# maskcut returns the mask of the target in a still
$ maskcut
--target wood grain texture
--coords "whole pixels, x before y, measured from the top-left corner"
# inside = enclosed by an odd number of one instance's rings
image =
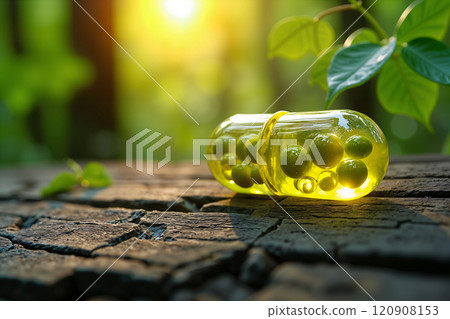
[[[370,300],[329,256],[336,260],[377,300],[450,300],[450,169],[449,156],[429,155],[423,156],[392,159],[385,178],[374,192],[363,198],[348,202],[326,201],[288,197],[276,198],[282,209],[269,197],[235,194],[214,180],[205,165],[193,166],[189,163],[179,163],[164,167],[151,176],[136,171],[117,161],[106,164],[115,182],[111,187],[103,189],[79,189],[47,199],[40,198],[40,188],[64,168],[58,165],[0,169],[0,298],[8,300],[72,300],[78,298],[93,281],[116,260],[120,259],[93,288],[84,295],[82,299],[161,300]],[[197,179],[193,187],[179,197]]]

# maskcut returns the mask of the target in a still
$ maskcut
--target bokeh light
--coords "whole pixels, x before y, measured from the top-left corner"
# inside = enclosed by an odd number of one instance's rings
[[[417,122],[413,119],[412,118],[400,115],[394,115],[391,120],[391,129],[393,133],[397,138],[406,140],[412,138],[415,134],[417,130]]]
[[[185,21],[193,17],[195,13],[197,4],[195,0],[163,0],[163,7],[166,13],[170,16],[178,20]]]

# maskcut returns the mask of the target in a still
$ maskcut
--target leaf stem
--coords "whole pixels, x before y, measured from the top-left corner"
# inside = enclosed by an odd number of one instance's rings
[[[366,19],[373,27],[379,34],[383,39],[388,39],[389,37],[387,34],[376,19],[372,16],[372,14],[367,11],[366,10],[362,5],[362,1],[353,0],[349,0],[354,9],[358,11],[363,14]]]
[[[330,15],[334,13],[339,12],[351,10],[355,10],[356,9],[354,5],[352,4],[344,4],[346,5],[341,5],[322,11],[313,19],[317,21],[322,19],[326,16]]]

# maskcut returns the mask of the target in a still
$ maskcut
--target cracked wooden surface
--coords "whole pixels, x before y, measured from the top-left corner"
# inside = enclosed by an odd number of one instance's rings
[[[206,167],[177,164],[165,167],[152,176],[135,171],[118,162],[109,163],[108,168],[114,179],[114,185],[105,189],[76,190],[50,199],[41,199],[39,189],[64,168],[56,165],[5,169],[0,170],[0,298],[7,300],[70,300],[78,298],[112,263],[122,256],[106,274],[84,295],[83,299],[108,300],[369,300],[368,296],[333,262],[323,249],[346,269],[377,300],[450,300],[450,158],[443,156],[393,158],[385,178],[376,190],[364,198],[348,202],[322,201],[298,198],[276,198],[285,210],[302,226],[304,231],[268,197],[240,195],[226,189],[213,179]],[[178,198],[196,178],[200,178],[191,189]],[[314,237],[321,247],[308,236]]]

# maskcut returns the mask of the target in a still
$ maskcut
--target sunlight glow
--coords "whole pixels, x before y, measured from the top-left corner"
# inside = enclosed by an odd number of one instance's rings
[[[337,190],[337,192],[340,196],[340,197],[344,199],[351,198],[354,196],[355,190],[350,188],[342,187],[342,189]]]
[[[182,21],[188,20],[188,19],[193,17],[196,9],[196,0],[163,0],[163,6],[166,13],[172,17]]]

